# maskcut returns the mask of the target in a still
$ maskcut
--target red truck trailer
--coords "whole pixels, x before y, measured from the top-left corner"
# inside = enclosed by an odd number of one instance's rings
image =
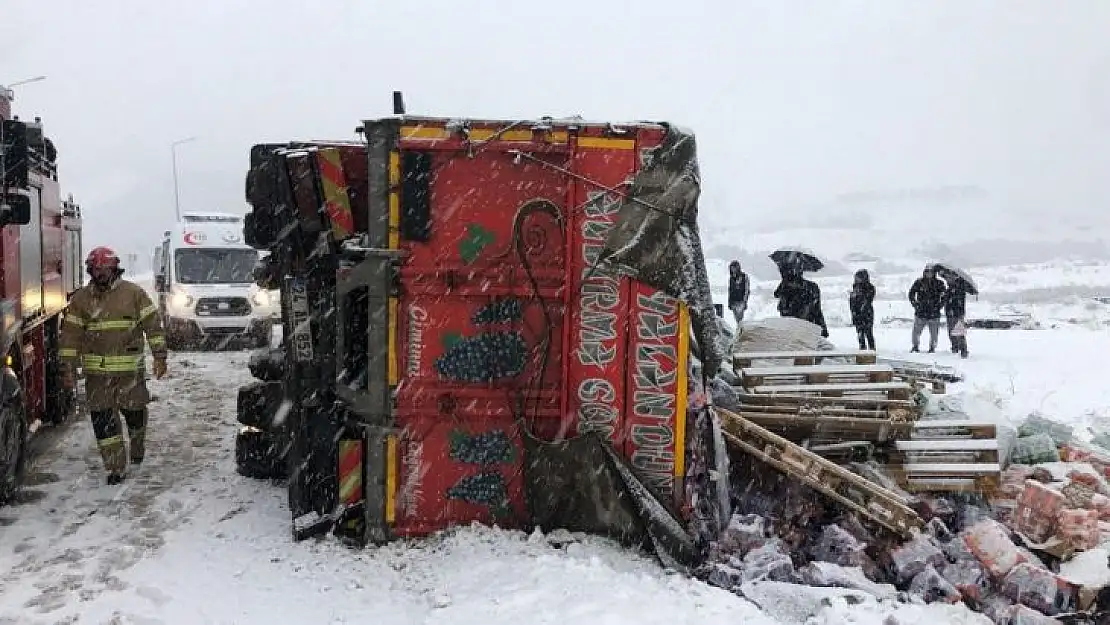
[[[44,133],[40,119],[26,123],[11,115],[12,91],[0,88],[0,249],[0,354],[4,359],[0,380],[0,498],[9,498],[18,486],[27,456],[27,443],[31,434],[42,424],[55,424],[64,421],[74,409],[74,392],[63,390],[57,344],[62,316],[70,295],[82,285],[81,212],[71,198],[62,200],[56,164],[57,152],[51,140]]]
[[[350,527],[368,541],[417,536],[473,521],[512,527],[551,525],[610,531],[622,505],[638,508],[616,525],[637,525],[666,509],[673,525],[691,518],[687,465],[704,445],[688,430],[688,419],[704,402],[698,401],[691,338],[715,323],[693,217],[633,195],[683,187],[638,175],[652,161],[672,167],[664,176],[688,181],[697,198],[693,138],[667,125],[646,123],[620,125],[569,120],[495,121],[402,116],[364,122],[365,143],[310,143],[254,146],[247,186],[246,241],[271,253],[259,279],[265,288],[281,287],[284,346],[251,360],[258,381],[240,391],[238,457],[241,472],[262,477],[288,473],[295,532],[321,526]],[[638,274],[629,250],[643,250],[642,239],[673,275],[666,279]],[[703,293],[664,287],[700,273]]]

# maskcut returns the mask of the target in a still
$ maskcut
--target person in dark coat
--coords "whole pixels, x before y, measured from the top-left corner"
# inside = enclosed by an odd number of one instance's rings
[[[874,316],[873,305],[876,293],[874,286],[870,283],[868,271],[860,270],[855,273],[853,286],[849,300],[852,323],[856,330],[861,350],[875,350],[875,341],[873,332]]]
[[[823,337],[829,336],[820,301],[820,288],[816,283],[804,279],[801,272],[793,269],[781,269],[782,280],[773,295],[779,299],[778,309],[781,316],[798,318],[813,323],[821,328]]]
[[[914,282],[909,292],[908,296],[915,313],[914,324],[912,334],[912,352],[920,352],[919,345],[922,332],[927,325],[930,333],[930,344],[929,353],[935,353],[939,332],[941,311],[945,300],[946,286],[943,281],[936,277],[935,266],[929,265],[924,268],[922,277]]]
[[[958,278],[948,279],[949,285],[945,296],[944,309],[952,353],[958,353],[964,358],[968,358],[968,350],[966,338],[966,301],[967,289],[963,280]]]
[[[733,313],[737,326],[740,326],[746,311],[750,294],[750,287],[748,275],[743,272],[739,261],[735,260],[730,263],[729,269],[730,271],[728,301],[728,307]]]

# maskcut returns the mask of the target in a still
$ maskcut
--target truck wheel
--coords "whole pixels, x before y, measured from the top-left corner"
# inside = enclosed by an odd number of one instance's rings
[[[8,502],[15,496],[23,479],[26,466],[27,438],[27,426],[21,402],[16,401],[5,404],[0,410],[0,502]]]
[[[247,477],[259,479],[278,479],[286,477],[287,473],[285,447],[282,438],[273,434],[252,428],[242,428],[236,436],[236,467],[239,474]]]

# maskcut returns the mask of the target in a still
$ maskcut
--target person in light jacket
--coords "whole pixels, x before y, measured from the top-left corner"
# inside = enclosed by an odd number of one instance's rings
[[[742,322],[748,305],[750,293],[750,285],[748,276],[743,272],[739,261],[735,260],[730,263],[729,269],[730,273],[729,281],[728,306],[734,316],[738,329]]]
[[[947,324],[947,328],[952,352],[960,354],[962,358],[968,358],[968,349],[966,337],[966,300],[967,290],[962,279],[952,279],[949,283],[944,302],[944,310]]]
[[[852,323],[856,330],[859,344],[861,350],[876,350],[873,330],[874,320],[874,311],[873,307],[876,291],[870,281],[868,272],[861,269],[855,273],[853,286],[849,299]]]

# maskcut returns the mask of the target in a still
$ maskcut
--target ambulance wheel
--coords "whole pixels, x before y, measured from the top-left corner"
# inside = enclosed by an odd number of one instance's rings
[[[254,428],[244,427],[237,433],[235,451],[237,472],[245,477],[260,479],[278,479],[283,478],[287,475],[286,459],[284,452],[284,443],[280,437]]]
[[[25,473],[27,457],[27,427],[21,395],[17,395],[4,404],[0,410],[0,502],[8,502],[16,495]]]

